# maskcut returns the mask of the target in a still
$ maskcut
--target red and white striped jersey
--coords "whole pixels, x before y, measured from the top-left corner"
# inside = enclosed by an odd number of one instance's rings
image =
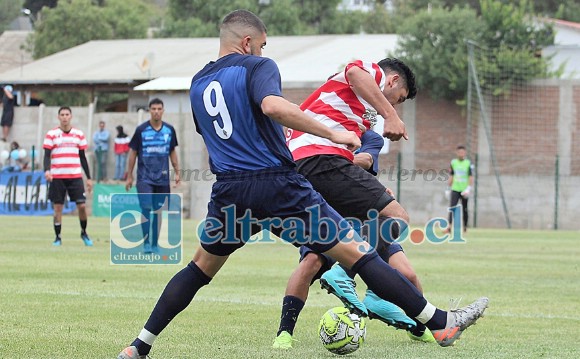
[[[305,113],[334,130],[341,131],[354,131],[360,137],[362,133],[359,125],[363,126],[368,130],[376,123],[377,111],[363,99],[355,94],[350,85],[345,73],[351,68],[355,66],[360,68],[372,75],[382,92],[384,88],[386,76],[383,70],[375,63],[358,60],[348,64],[343,71],[333,76],[324,84],[308,97],[300,107]],[[343,156],[352,161],[354,157],[352,152],[344,145],[336,144],[327,139],[295,130],[289,130],[286,137],[288,146],[295,161],[311,156],[325,154],[334,154]]]
[[[115,154],[122,154],[127,152],[130,150],[129,145],[131,139],[132,138],[128,136],[126,137],[116,137],[114,140],[114,148]]]
[[[60,179],[81,178],[82,172],[79,154],[79,150],[85,150],[87,147],[87,141],[82,131],[73,127],[68,133],[63,131],[58,127],[49,131],[46,135],[43,144],[43,148],[51,150],[51,173],[54,178]]]

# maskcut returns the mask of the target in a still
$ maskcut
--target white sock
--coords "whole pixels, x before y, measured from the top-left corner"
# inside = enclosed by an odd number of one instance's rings
[[[143,328],[138,337],[138,339],[151,346],[152,346],[157,336],[153,334],[144,328]]]
[[[416,317],[417,320],[422,323],[425,324],[434,316],[436,310],[435,306],[428,302],[427,303],[423,310]]]

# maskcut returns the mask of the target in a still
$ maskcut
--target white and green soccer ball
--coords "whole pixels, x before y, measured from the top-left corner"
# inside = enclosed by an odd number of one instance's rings
[[[341,307],[336,307],[327,311],[322,317],[319,324],[319,336],[324,347],[332,353],[340,355],[344,355],[352,353],[358,349],[365,340],[366,332],[366,326],[364,318],[350,312],[347,308]]]

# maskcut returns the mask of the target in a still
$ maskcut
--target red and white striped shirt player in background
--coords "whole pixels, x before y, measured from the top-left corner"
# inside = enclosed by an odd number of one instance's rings
[[[86,200],[81,168],[85,173],[87,180],[87,189],[90,194],[92,190],[92,181],[90,175],[88,163],[85,154],[87,143],[84,133],[71,125],[72,113],[70,107],[61,107],[58,111],[59,126],[49,131],[44,138],[43,147],[45,152],[44,161],[45,178],[50,183],[48,197],[52,203],[54,210],[54,229],[56,237],[52,245],[58,246],[62,245],[61,234],[61,224],[63,207],[66,195],[77,205],[81,230],[81,238],[86,246],[94,245],[86,232],[87,223]]]

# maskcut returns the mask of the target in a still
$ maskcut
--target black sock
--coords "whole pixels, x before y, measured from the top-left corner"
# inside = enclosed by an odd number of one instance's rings
[[[426,327],[423,323],[419,322],[417,319],[411,318],[415,321],[416,325],[415,329],[411,330],[411,334],[416,335],[414,336],[420,337],[425,333]]]
[[[436,309],[434,314],[432,318],[426,323],[425,322],[426,327],[432,330],[436,330],[445,328],[447,324],[447,312],[437,309]]]
[[[54,230],[57,238],[60,238],[61,231],[61,227],[62,227],[61,223],[54,223]]]
[[[366,254],[353,265],[352,270],[357,272],[370,289],[381,298],[390,302],[402,308],[409,317],[413,318],[420,314],[427,303],[426,299],[422,295],[413,284],[379,257],[376,252],[371,252]]]
[[[300,299],[296,297],[292,296],[285,296],[283,299],[282,313],[281,315],[280,326],[277,335],[278,335],[283,331],[285,331],[292,335],[299,315],[305,303]]]
[[[211,280],[194,262],[190,262],[186,267],[179,272],[169,281],[144,327],[148,331],[154,335],[158,335],[171,321],[174,317],[186,308],[191,302],[197,291],[202,287],[208,284]],[[131,345],[136,346],[140,355],[145,355],[149,353],[151,346],[137,338]]]
[[[447,321],[447,312],[441,310],[433,307],[410,281],[390,266],[378,256],[376,252],[372,252],[366,254],[353,265],[352,270],[357,272],[370,289],[381,298],[390,302],[398,306],[403,309],[407,316],[414,319],[425,310],[428,304],[435,311],[425,324],[427,328],[435,330],[445,328]]]
[[[87,220],[80,220],[81,232],[82,234],[86,234]]]

